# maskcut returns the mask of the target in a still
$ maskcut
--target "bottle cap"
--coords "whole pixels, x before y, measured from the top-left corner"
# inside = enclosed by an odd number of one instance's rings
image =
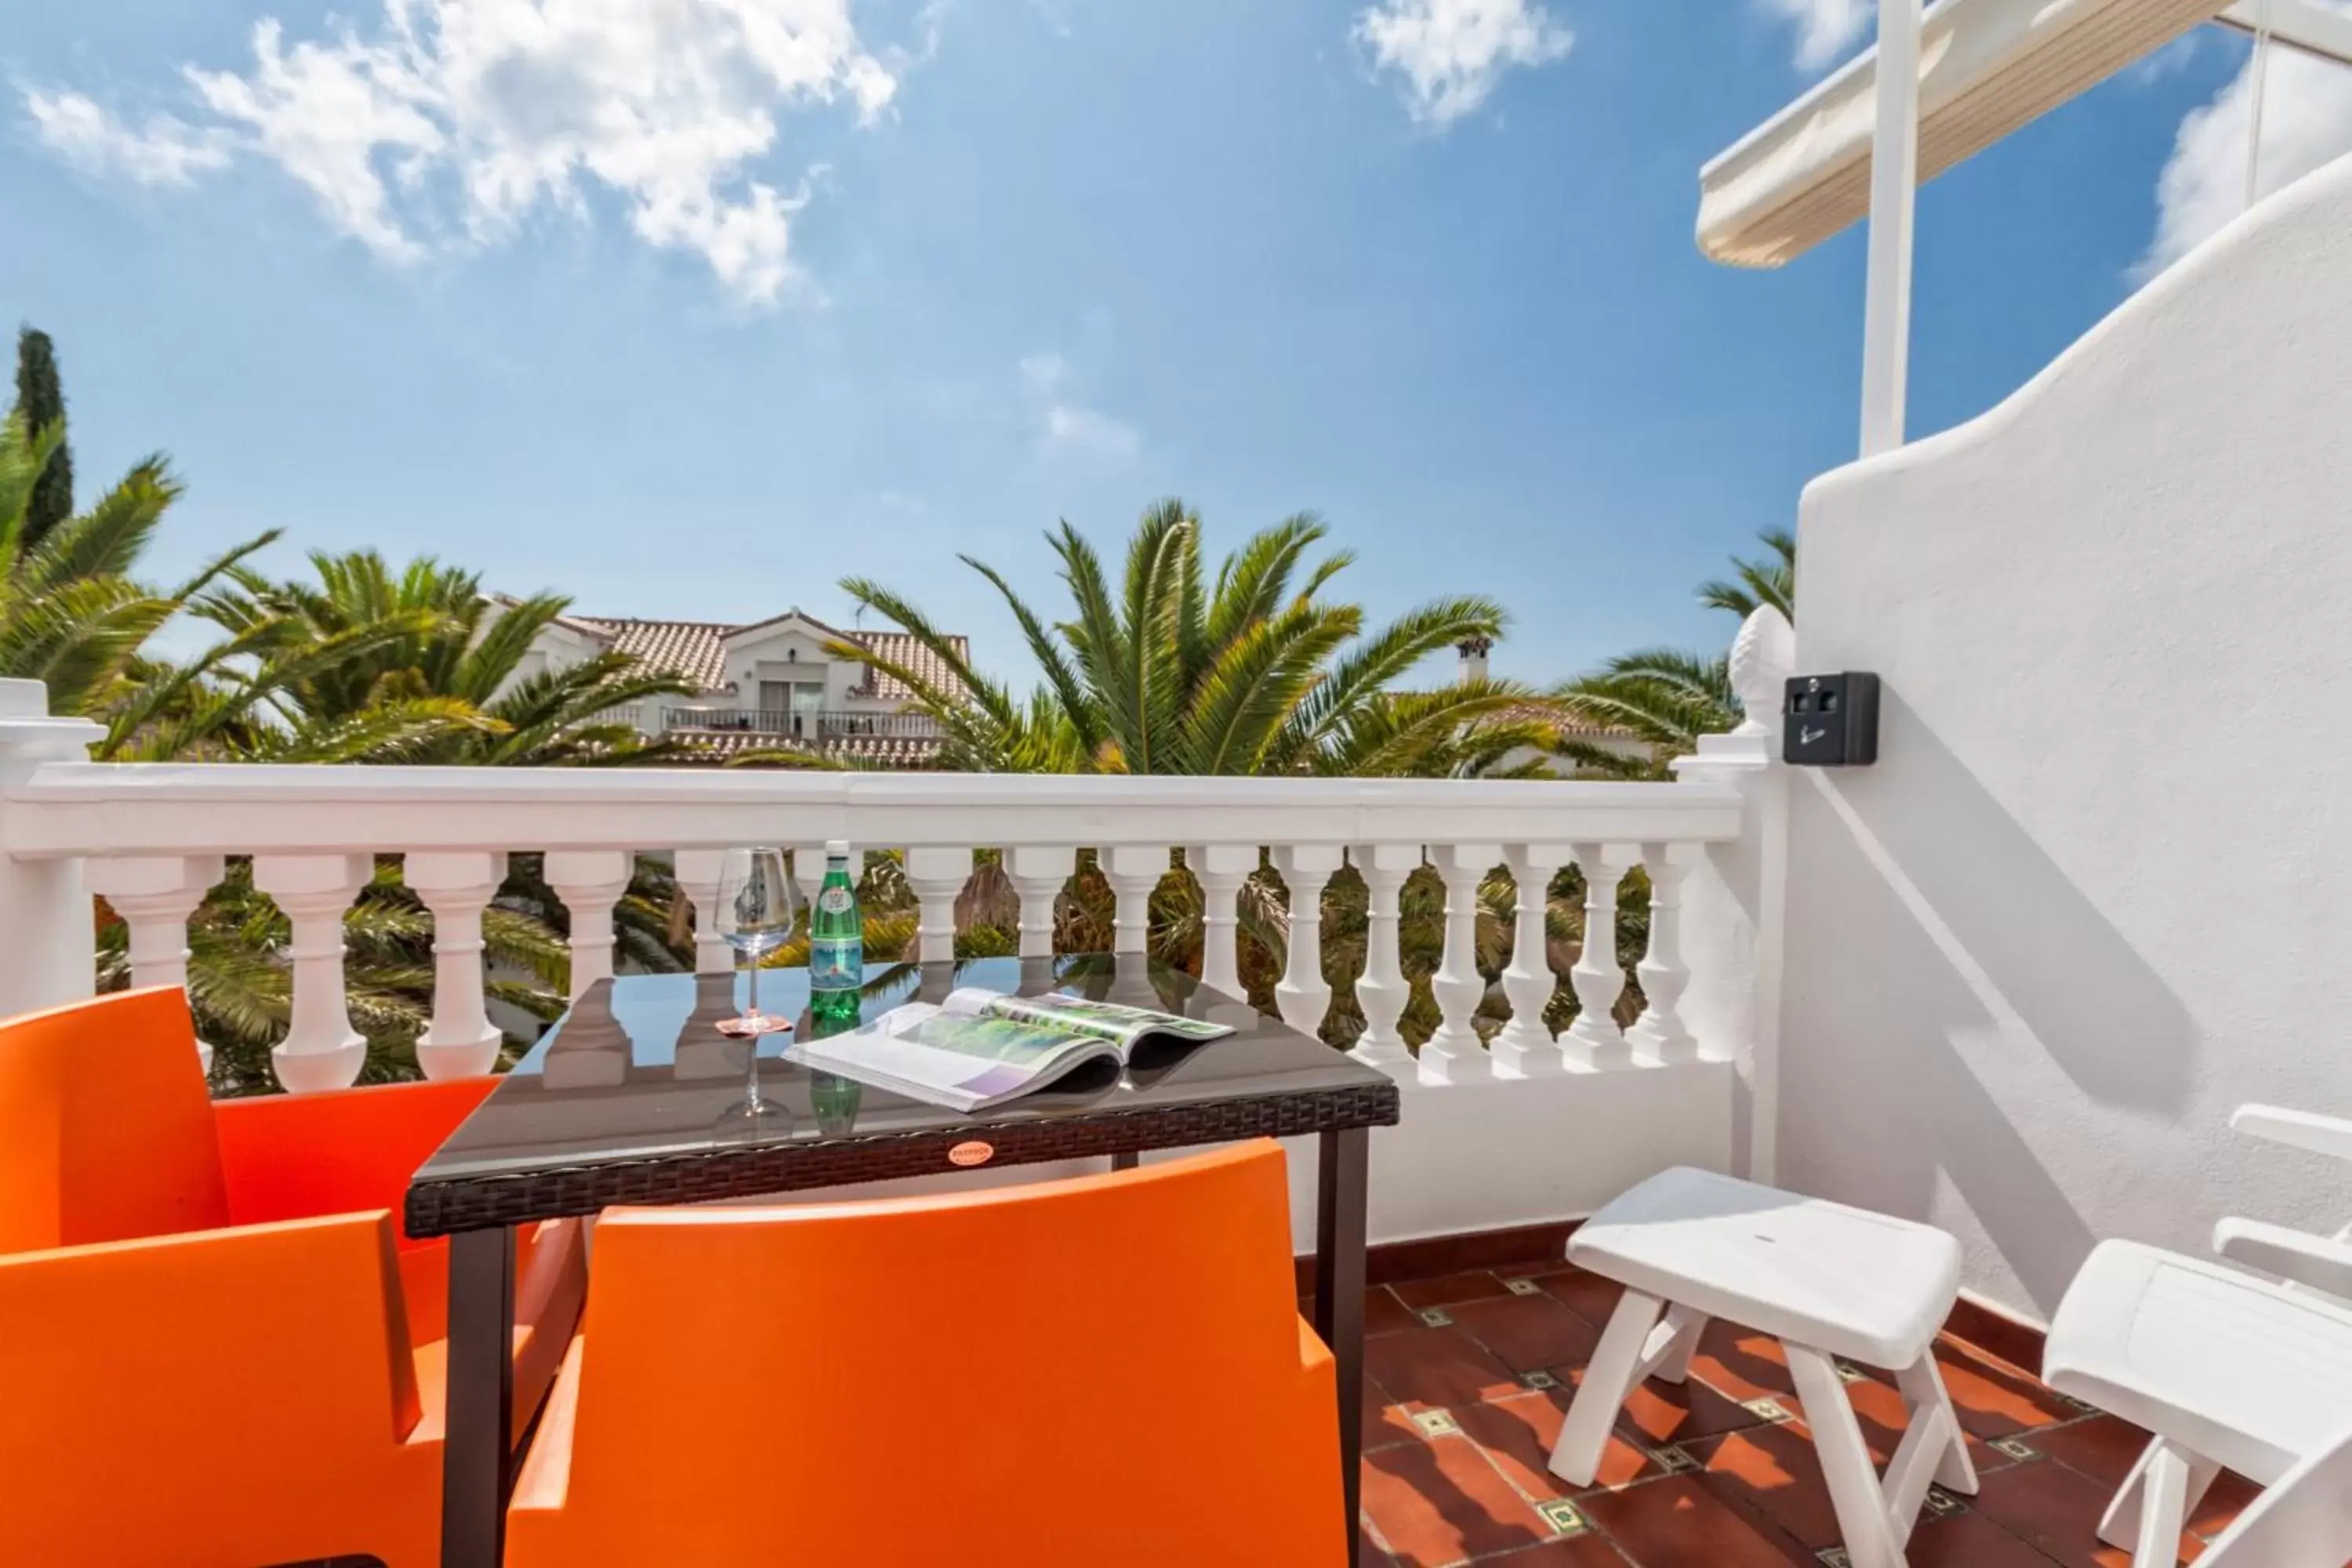
[[[842,840],[830,840],[824,846],[828,858],[846,860],[850,851],[848,842]]]

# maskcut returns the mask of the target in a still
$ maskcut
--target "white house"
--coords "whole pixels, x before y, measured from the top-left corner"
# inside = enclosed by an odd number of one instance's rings
[[[674,735],[719,755],[790,745],[836,757],[908,766],[927,764],[938,752],[939,729],[929,715],[905,710],[914,694],[902,681],[863,660],[836,657],[828,647],[853,646],[919,674],[943,690],[961,693],[963,685],[945,662],[902,631],[845,631],[816,620],[796,608],[751,625],[571,616],[559,618],[541,631],[519,675],[561,668],[603,651],[625,652],[692,685],[695,695],[636,705],[614,714],[650,736]],[[965,638],[951,639],[960,657],[967,651]]]

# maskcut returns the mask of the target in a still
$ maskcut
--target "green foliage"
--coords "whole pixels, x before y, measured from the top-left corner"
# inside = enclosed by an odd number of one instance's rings
[[[1741,721],[1741,705],[1730,683],[1728,656],[1653,647],[1611,658],[1598,670],[1568,681],[1552,693],[1563,707],[1588,723],[1619,730],[1648,744],[1646,753],[1633,758],[1572,737],[1561,742],[1559,754],[1578,763],[1580,771],[1622,778],[1669,778],[1672,759],[1693,752],[1699,736],[1730,731]],[[1767,562],[1734,558],[1735,578],[1702,584],[1698,596],[1703,604],[1746,616],[1768,604],[1794,620],[1795,541],[1784,531],[1769,531],[1759,536],[1772,552]]]
[[[1762,562],[1734,557],[1732,580],[1714,579],[1699,586],[1698,600],[1708,607],[1727,610],[1743,618],[1766,604],[1777,608],[1793,623],[1795,616],[1795,572],[1796,542],[1792,535],[1782,530],[1766,530],[1758,536],[1771,553]]]
[[[1328,531],[1303,512],[1255,535],[1206,575],[1199,516],[1171,498],[1143,512],[1116,583],[1091,544],[1066,521],[1047,535],[1071,602],[1067,618],[1050,621],[985,562],[962,558],[1003,596],[1045,679],[1025,699],[980,673],[916,605],[874,581],[853,577],[841,584],[854,598],[895,622],[955,675],[961,692],[855,647],[835,648],[903,680],[947,735],[941,765],[962,771],[1196,774],[1452,776],[1475,773],[1517,747],[1551,739],[1549,708],[1538,695],[1507,682],[1465,683],[1425,692],[1396,692],[1393,684],[1423,659],[1469,637],[1498,636],[1507,619],[1498,604],[1476,595],[1440,599],[1369,632],[1361,607],[1318,596],[1353,558],[1346,551],[1309,560]]]
[[[524,662],[538,634],[567,610],[570,601],[552,594],[499,603],[482,593],[478,576],[421,556],[396,573],[373,550],[310,556],[316,581],[273,581],[240,565],[194,605],[194,613],[225,629],[231,642],[257,638],[257,672],[268,687],[256,697],[290,744],[326,744],[342,760],[457,765],[610,765],[673,758],[675,742],[644,740],[633,726],[610,720],[609,710],[691,689],[673,676],[646,669],[628,656],[605,651],[557,671],[524,674]]]
[[[22,530],[23,545],[30,550],[73,514],[72,454],[66,439],[66,408],[52,342],[47,333],[26,325],[19,330],[16,382],[16,407],[31,436],[39,437],[55,431],[55,445],[46,458],[27,504]]]

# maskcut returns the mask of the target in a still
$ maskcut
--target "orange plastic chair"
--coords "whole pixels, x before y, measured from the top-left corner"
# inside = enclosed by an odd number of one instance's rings
[[[438,1558],[446,1244],[407,1242],[394,1218],[410,1174],[493,1087],[487,1079],[211,1103],[183,993],[160,989],[121,994],[0,1023],[0,1563],[152,1568],[244,1568],[342,1554],[373,1554],[390,1568],[425,1568]],[[518,1433],[560,1363],[585,1286],[577,1227],[565,1221],[522,1238],[516,1348]]]
[[[1283,1153],[1263,1142],[1129,1173],[953,1195],[795,1207],[610,1211],[600,1223],[587,1310],[520,1478],[509,1514],[508,1568],[643,1568],[643,1564],[954,1563],[970,1568],[1328,1568],[1347,1561],[1332,1359],[1296,1311]]]

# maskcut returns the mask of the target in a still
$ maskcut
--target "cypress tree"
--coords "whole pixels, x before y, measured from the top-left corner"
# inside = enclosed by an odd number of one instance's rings
[[[20,329],[16,372],[16,406],[30,433],[37,433],[52,425],[63,426],[66,411],[52,342],[47,333],[28,326]],[[61,441],[50,458],[29,499],[21,543],[27,550],[73,512],[71,458],[68,447]]]

